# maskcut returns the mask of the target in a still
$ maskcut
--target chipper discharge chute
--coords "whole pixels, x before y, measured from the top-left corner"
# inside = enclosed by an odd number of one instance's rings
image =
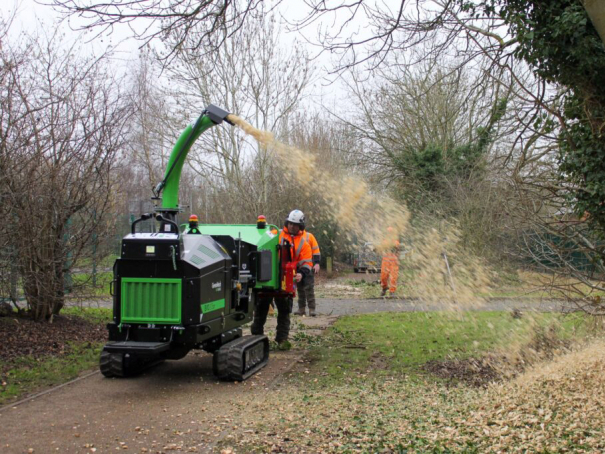
[[[213,366],[215,375],[224,380],[244,380],[268,363],[269,343],[266,336],[242,336],[242,326],[252,320],[254,301],[260,295],[293,295],[292,274],[294,268],[288,257],[279,251],[277,227],[261,222],[243,225],[200,225],[199,230],[179,229],[178,214],[182,211],[178,203],[178,189],[182,167],[189,149],[203,131],[228,119],[228,112],[210,104],[195,123],[183,132],[173,149],[163,181],[155,189],[155,199],[162,201],[153,214],[144,214],[132,224],[131,231],[122,241],[121,254],[114,264],[113,293],[113,321],[108,324],[109,340],[101,353],[100,370],[107,377],[121,377],[135,374],[158,361],[183,358],[191,349],[202,349],[214,354]],[[152,218],[159,224],[157,233],[137,233],[137,224]]]

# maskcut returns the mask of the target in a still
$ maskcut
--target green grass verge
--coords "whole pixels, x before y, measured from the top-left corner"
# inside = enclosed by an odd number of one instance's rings
[[[421,366],[432,360],[461,359],[476,357],[497,347],[522,339],[538,327],[555,323],[560,327],[560,336],[570,336],[583,328],[585,319],[584,315],[533,314],[515,320],[509,312],[466,312],[461,314],[432,312],[428,313],[383,313],[341,317],[321,340],[306,340],[310,348],[310,357],[316,369],[321,371],[323,380],[340,382],[343,378],[361,374],[386,375],[402,374],[413,375],[417,374]]]
[[[105,297],[110,297],[110,284],[113,278],[113,272],[108,271],[106,272],[100,272],[96,274],[94,285],[93,284],[93,277],[91,273],[82,273],[72,274],[72,278],[74,287],[73,295],[81,295]]]
[[[82,372],[98,366],[99,356],[103,343],[86,343],[70,343],[68,353],[59,357],[53,357],[37,361],[29,357],[24,357],[10,363],[7,373],[2,375],[4,381],[0,389],[0,406],[26,394],[66,382],[79,376]],[[0,362],[0,368],[4,368],[6,364]]]
[[[25,395],[42,389],[60,384],[76,378],[83,372],[97,367],[103,342],[70,342],[67,351],[64,355],[38,359],[26,356],[7,363],[0,360],[0,370],[6,370],[2,375],[2,383],[0,383],[0,405],[6,404]],[[80,317],[92,323],[99,324],[104,324],[111,320],[112,314],[111,308],[87,308],[69,307],[62,310],[62,315],[71,315]]]
[[[504,298],[513,298],[517,297],[543,299],[555,298],[560,299],[564,299],[568,298],[575,299],[587,296],[604,296],[605,292],[596,291],[587,285],[562,273],[560,274],[552,274],[541,272],[525,270],[512,270],[501,270],[495,273],[496,279],[491,290],[480,295],[481,297]],[[594,284],[600,284],[596,280]]]
[[[119,254],[111,254],[105,257],[104,256],[101,260],[97,260],[96,263],[97,268],[111,268],[118,257],[119,259]],[[92,258],[88,257],[83,257],[85,258],[80,258],[74,266],[76,268],[93,268],[93,262]]]
[[[71,315],[79,317],[85,319],[91,323],[100,324],[105,324],[111,321],[113,313],[111,308],[99,308],[85,307],[69,306],[71,307],[66,307],[61,310],[61,315]]]

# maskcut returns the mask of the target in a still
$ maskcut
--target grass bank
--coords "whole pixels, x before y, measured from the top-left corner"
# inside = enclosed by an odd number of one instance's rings
[[[103,308],[65,308],[62,312],[61,329],[44,324],[29,322],[29,320],[4,318],[0,319],[2,340],[8,351],[12,352],[11,356],[5,355],[0,361],[0,405],[4,405],[32,393],[76,378],[84,372],[97,367],[100,351],[104,343],[101,339],[105,336],[105,325],[111,318],[111,310]],[[22,328],[24,333],[17,331],[17,327]]]
[[[510,313],[482,313],[446,314],[429,313],[374,314],[344,317],[321,339],[308,338],[310,355],[279,389],[273,391],[266,400],[251,407],[240,433],[224,441],[224,447],[233,447],[238,452],[479,452],[513,451],[528,448],[528,452],[550,452],[599,447],[598,435],[603,419],[603,407],[598,405],[605,387],[600,379],[596,387],[586,388],[586,401],[592,405],[581,422],[570,429],[576,410],[568,406],[561,382],[554,385],[548,372],[536,377],[526,387],[516,384],[525,374],[486,386],[471,386],[456,376],[446,377],[433,374],[426,365],[465,361],[498,351],[503,352],[523,346],[529,349],[539,348],[537,343],[547,332],[562,342],[553,344],[554,348],[571,344],[571,339],[587,337],[584,317],[537,313],[535,317],[512,318]],[[543,400],[548,402],[549,423],[540,427],[540,404]],[[515,424],[524,438],[509,436]],[[511,415],[509,422],[501,417],[502,411]],[[253,416],[263,414],[262,422]],[[568,391],[578,395],[578,389]]]

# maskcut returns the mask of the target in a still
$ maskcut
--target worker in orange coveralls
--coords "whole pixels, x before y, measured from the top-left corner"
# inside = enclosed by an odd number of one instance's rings
[[[389,297],[394,298],[397,287],[397,283],[399,271],[399,250],[400,244],[393,229],[390,226],[387,230],[388,236],[382,245],[383,251],[383,256],[381,264],[381,285],[382,289],[381,296],[385,297],[388,289],[389,293]]]

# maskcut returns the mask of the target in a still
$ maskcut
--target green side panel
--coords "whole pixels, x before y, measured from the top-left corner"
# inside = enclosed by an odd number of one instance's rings
[[[172,150],[168,163],[165,178],[174,161],[175,165],[163,189],[162,196],[162,208],[174,209],[178,209],[178,204],[179,186],[182,168],[188,153],[195,140],[205,131],[215,125],[208,116],[204,115],[198,120],[194,126],[188,126],[180,136]]]
[[[272,280],[265,282],[257,282],[255,288],[269,288],[277,290],[281,284],[279,280],[279,270],[278,247],[279,234],[264,234],[257,244],[259,250],[270,250],[272,254]],[[278,230],[275,226],[271,226]]]
[[[175,324],[181,324],[181,279],[153,278],[122,278],[121,287],[121,321],[125,323],[142,323]]]
[[[210,312],[220,309],[223,309],[225,306],[225,299],[221,299],[219,300],[218,300],[207,303],[201,305],[201,310],[203,314]]]
[[[278,289],[280,285],[279,278],[277,249],[279,237],[279,234],[274,234],[272,230],[280,231],[275,225],[268,225],[263,229],[258,229],[256,224],[236,224],[232,225],[226,224],[203,224],[199,226],[202,234],[209,235],[223,235],[230,236],[236,239],[241,237],[242,241],[256,245],[259,250],[270,250],[272,253],[272,263],[273,267],[272,274],[272,280],[256,284],[255,288],[264,288]]]

